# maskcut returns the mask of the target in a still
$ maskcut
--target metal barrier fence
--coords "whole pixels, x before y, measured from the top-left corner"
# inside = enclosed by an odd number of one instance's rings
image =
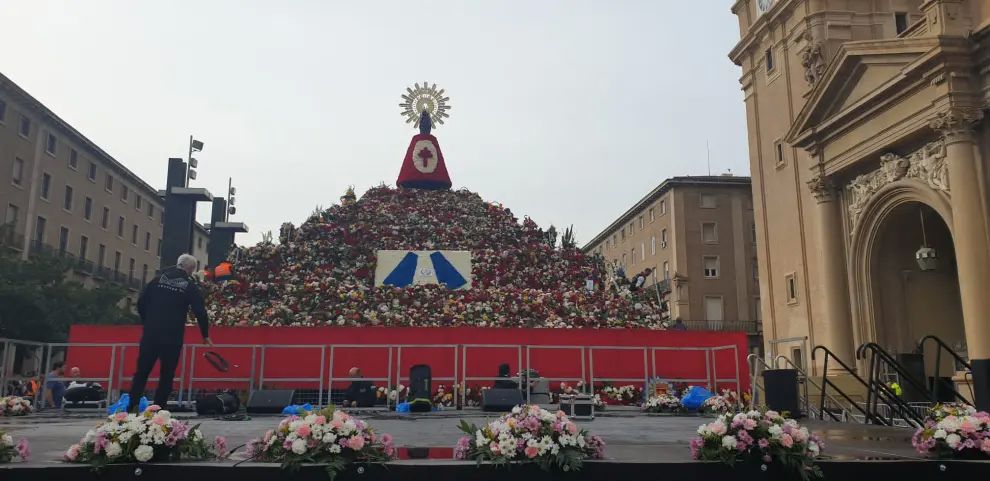
[[[505,358],[514,357],[518,369],[523,372],[549,367],[547,362],[534,361],[535,353],[572,351],[580,360],[569,364],[555,361],[552,372],[543,379],[566,382],[585,382],[594,390],[595,385],[617,383],[647,384],[652,380],[698,384],[715,390],[719,385],[734,384],[738,393],[743,387],[736,345],[699,347],[534,345],[510,344],[345,344],[323,345],[215,345],[210,349],[251,364],[243,370],[240,365],[233,366],[245,375],[219,376],[197,372],[197,364],[206,345],[187,345],[183,348],[176,374],[176,400],[187,407],[198,391],[207,385],[214,390],[218,385],[251,393],[270,385],[289,387],[307,385],[308,391],[316,390],[315,396],[307,401],[322,405],[326,402],[336,402],[334,384],[354,379],[337,375],[336,371],[352,349],[364,354],[370,351],[382,351],[371,357],[385,361],[384,375],[361,377],[363,381],[382,383],[390,389],[409,379],[408,372],[403,371],[403,350],[407,361],[415,350],[431,350],[433,360],[440,357],[437,351],[451,351],[450,364],[444,363],[440,367],[452,371],[452,375],[437,376],[432,379],[466,387],[469,382],[491,382],[506,378],[475,375],[480,366],[469,360],[469,354],[484,350],[505,350],[510,352]],[[112,403],[130,381],[128,374],[136,362],[138,345],[133,343],[34,343],[0,338],[0,395],[5,394],[10,381],[26,378],[12,372],[17,344],[29,346],[44,353],[41,372],[49,372],[57,355],[63,354],[69,358],[86,356],[85,349],[99,349],[107,367],[105,373],[75,380],[80,381],[105,383],[106,403]],[[273,375],[269,365],[277,351],[312,351],[319,354],[319,368],[307,367],[314,375]],[[667,367],[656,364],[660,353],[702,353],[705,368],[693,370],[698,375],[682,376],[663,375]],[[716,357],[719,352],[731,352],[733,376],[727,377],[725,368],[719,373]],[[624,376],[612,366],[620,364],[625,368],[642,363],[642,376]],[[596,367],[596,355],[603,356],[611,352],[611,361]],[[466,405],[466,389],[460,389],[461,404]],[[390,407],[396,401],[386,394],[386,405]],[[149,384],[156,384],[159,378],[149,378]]]

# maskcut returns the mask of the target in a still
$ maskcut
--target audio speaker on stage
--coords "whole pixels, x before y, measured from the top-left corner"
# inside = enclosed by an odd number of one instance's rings
[[[768,408],[780,412],[786,412],[790,414],[790,417],[796,418],[801,416],[797,376],[797,371],[793,369],[775,369],[764,371],[765,400]]]
[[[523,396],[521,391],[517,389],[497,389],[482,390],[482,410],[489,412],[504,412],[511,411],[514,406],[524,404]]]
[[[251,394],[247,404],[247,412],[250,414],[280,414],[286,406],[291,406],[295,392],[294,390],[258,390]]]
[[[908,353],[897,353],[896,358],[902,369],[912,380],[905,379],[902,375],[899,384],[902,389],[902,395],[899,397],[908,402],[930,402],[928,394],[917,387],[925,387],[924,380],[926,379],[924,358],[922,354]]]
[[[222,391],[217,393],[205,394],[196,398],[196,412],[200,415],[223,415],[236,413],[240,406],[240,400],[233,392],[227,391]]]

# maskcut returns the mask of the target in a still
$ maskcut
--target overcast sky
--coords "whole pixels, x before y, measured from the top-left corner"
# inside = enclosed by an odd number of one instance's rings
[[[252,244],[287,220],[300,224],[317,205],[330,206],[350,184],[360,193],[383,181],[393,186],[413,128],[399,115],[400,94],[415,82],[431,81],[446,89],[452,106],[448,122],[436,131],[455,188],[465,187],[533,219],[542,226],[574,224],[578,241],[583,244],[664,179],[675,175],[706,175],[706,140],[710,142],[711,172],[748,175],[745,119],[738,70],[726,57],[739,35],[729,0],[555,1],[260,1],[0,0],[0,70],[153,186],[163,187],[167,158],[185,155],[189,133],[204,141],[197,185],[221,196],[231,175],[238,190],[236,217],[252,229],[238,241]],[[199,219],[208,222],[209,205],[201,204]]]

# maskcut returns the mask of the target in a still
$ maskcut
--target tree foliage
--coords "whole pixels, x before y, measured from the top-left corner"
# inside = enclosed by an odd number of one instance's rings
[[[80,283],[69,279],[70,263],[64,259],[48,256],[33,256],[26,261],[22,260],[13,252],[0,246],[0,337],[47,342],[57,342],[66,340],[71,324],[118,324],[137,323],[137,317],[119,306],[126,293],[123,288],[113,285],[106,285],[88,290]]]

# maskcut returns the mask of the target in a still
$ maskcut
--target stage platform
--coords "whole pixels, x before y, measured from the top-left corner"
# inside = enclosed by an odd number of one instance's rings
[[[579,421],[580,425],[603,437],[607,444],[607,460],[589,463],[577,477],[581,479],[620,479],[627,476],[637,479],[674,479],[686,476],[695,479],[780,479],[773,471],[763,472],[756,466],[745,466],[733,471],[717,463],[701,463],[690,460],[688,444],[706,418],[689,416],[647,415],[631,408],[619,407],[598,415],[592,421]],[[75,414],[63,416],[41,413],[23,418],[0,418],[0,424],[17,438],[26,437],[31,443],[33,454],[29,463],[15,463],[0,467],[0,480],[47,479],[164,479],[190,481],[237,476],[238,481],[283,478],[277,466],[251,462],[233,465],[244,458],[243,452],[236,453],[231,460],[219,463],[184,463],[142,467],[140,476],[135,476],[135,466],[115,466],[98,478],[86,467],[67,465],[60,461],[62,452],[101,420],[98,415]],[[972,461],[939,462],[921,459],[910,445],[911,429],[806,421],[807,426],[825,439],[827,458],[821,464],[829,479],[858,479],[902,477],[906,479],[958,479],[962,476],[990,477],[990,462]],[[345,477],[352,479],[442,480],[447,479],[505,479],[505,473],[487,467],[477,468],[474,463],[453,461],[451,449],[461,434],[456,427],[461,418],[479,425],[496,415],[475,410],[453,410],[424,414],[398,414],[386,411],[356,409],[351,412],[369,421],[379,432],[391,432],[399,448],[431,448],[429,459],[401,459],[383,466],[368,466],[361,475],[354,471]],[[259,416],[243,421],[224,421],[180,414],[176,416],[202,423],[204,435],[225,435],[231,447],[240,445],[278,424],[279,416]],[[534,470],[513,469],[513,478],[546,479],[546,475]],[[326,479],[321,469],[307,469],[291,479]]]

